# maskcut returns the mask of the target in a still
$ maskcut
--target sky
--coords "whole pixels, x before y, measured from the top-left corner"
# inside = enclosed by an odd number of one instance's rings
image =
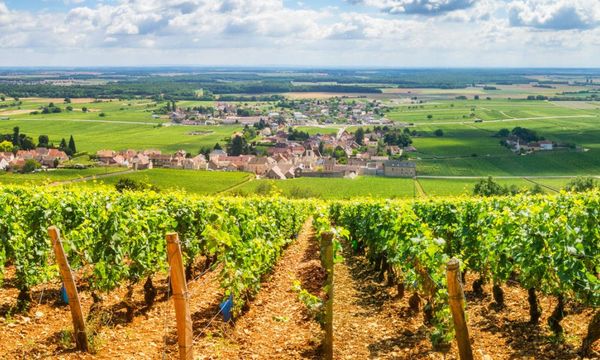
[[[258,0],[0,0],[0,66],[144,66],[177,65],[206,66],[405,67],[600,67],[600,0]]]

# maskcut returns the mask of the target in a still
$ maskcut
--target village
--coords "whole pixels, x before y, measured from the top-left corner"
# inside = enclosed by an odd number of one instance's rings
[[[0,152],[0,170],[18,169],[22,169],[26,168],[27,164],[31,164],[31,168],[28,172],[36,169],[40,167],[49,168],[57,168],[63,163],[69,160],[69,156],[63,150],[41,147],[30,150],[20,150],[15,153],[11,152]]]
[[[340,124],[359,125],[376,125],[393,124],[384,115],[388,108],[382,102],[377,100],[361,101],[336,98],[326,99],[282,100],[270,106],[257,104],[253,105],[243,104],[238,104],[231,102],[217,102],[214,107],[204,107],[200,106],[183,108],[173,103],[168,105],[163,111],[168,113],[171,123],[168,125],[204,125],[233,124],[252,125],[257,123],[261,120],[271,123],[294,125]],[[161,117],[155,113],[156,118]]]
[[[98,164],[104,166],[120,166],[138,170],[157,168],[167,168],[197,170],[241,171],[253,173],[259,178],[278,179],[287,179],[299,177],[343,177],[350,178],[361,175],[397,177],[416,177],[416,163],[400,159],[404,151],[416,151],[413,146],[386,145],[383,141],[383,132],[364,133],[358,140],[355,135],[342,130],[337,135],[318,135],[310,136],[304,141],[289,140],[291,134],[281,128],[272,134],[262,137],[258,144],[267,149],[263,154],[233,154],[221,148],[212,149],[209,153],[194,155],[181,150],[173,154],[165,154],[158,150],[147,149],[142,151],[130,150],[120,151],[102,150],[95,153]],[[240,133],[235,133],[232,138],[244,136]]]

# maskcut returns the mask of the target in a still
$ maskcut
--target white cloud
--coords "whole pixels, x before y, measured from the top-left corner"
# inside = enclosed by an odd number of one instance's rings
[[[299,65],[444,66],[564,65],[568,63],[589,66],[597,65],[595,54],[600,53],[600,0],[346,0],[375,8],[383,12],[363,11],[364,7],[329,7],[316,9],[306,3],[301,7],[289,7],[281,0],[121,0],[76,6],[69,10],[16,11],[0,1],[0,65],[23,65],[20,58],[43,66],[54,60],[59,65],[112,64],[116,65],[149,64]]]
[[[583,30],[593,28],[600,25],[600,1],[596,0],[520,0],[509,3],[509,21],[512,26],[519,26],[552,30],[569,30],[576,29]]]
[[[384,12],[395,14],[411,14],[432,15],[445,13],[457,10],[465,9],[469,8],[475,4],[478,0],[349,0],[347,1],[353,4],[361,4],[374,7]]]

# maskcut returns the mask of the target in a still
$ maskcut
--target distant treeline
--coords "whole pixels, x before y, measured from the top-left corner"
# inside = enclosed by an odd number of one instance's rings
[[[327,69],[201,68],[169,67],[165,68],[108,68],[36,70],[32,69],[0,69],[0,93],[15,97],[39,96],[44,97],[59,97],[122,98],[149,97],[182,100],[200,99],[213,100],[223,95],[240,96],[261,96],[289,92],[380,93],[384,87],[456,89],[483,84],[491,88],[495,85],[526,84],[531,82],[531,76],[544,75],[600,76],[597,71],[588,69],[384,69]],[[64,80],[95,80],[108,82],[104,84],[81,84],[66,86],[56,86],[43,81]],[[540,87],[563,83],[562,81],[546,80],[538,82]]]
[[[86,85],[58,86],[47,84],[29,83],[31,84],[3,82],[0,83],[0,93],[19,98],[26,97],[93,98],[110,98],[163,97],[168,99],[187,100],[199,99],[210,100],[216,99],[216,95],[226,95],[233,100],[239,100],[231,94],[255,95],[288,92],[325,92],[348,93],[381,93],[381,90],[376,88],[356,85],[294,85],[282,82],[215,83],[191,82],[183,82],[163,79],[159,81],[114,82],[104,85]],[[202,90],[202,95],[198,95],[198,90]],[[268,96],[263,100],[269,100]]]

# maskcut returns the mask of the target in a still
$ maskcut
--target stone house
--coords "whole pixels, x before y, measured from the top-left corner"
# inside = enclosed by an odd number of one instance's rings
[[[383,163],[383,172],[384,176],[391,177],[403,177],[412,178],[416,176],[416,163],[407,161],[392,160],[388,160]]]

